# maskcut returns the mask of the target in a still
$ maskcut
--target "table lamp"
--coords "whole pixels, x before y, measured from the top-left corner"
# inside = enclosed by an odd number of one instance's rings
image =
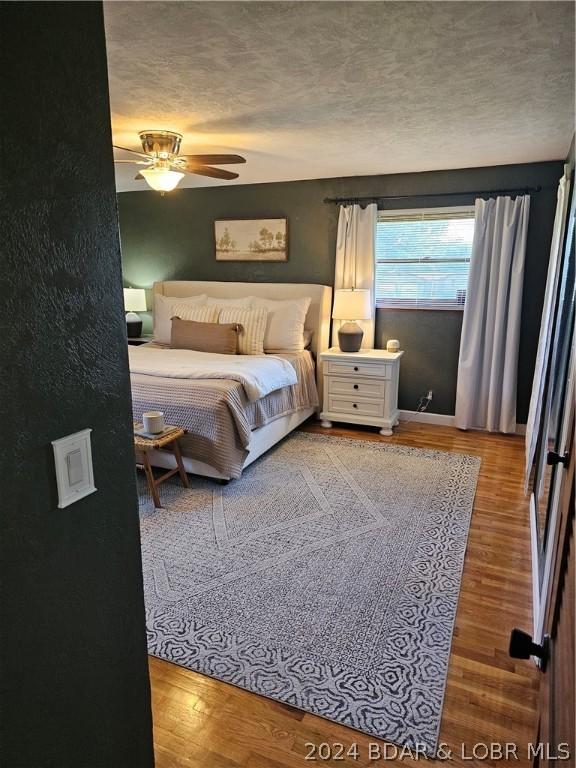
[[[332,315],[333,319],[348,321],[339,328],[338,333],[339,347],[342,352],[358,352],[361,347],[363,336],[363,329],[354,321],[371,319],[371,300],[370,291],[366,289],[339,289],[335,291]]]
[[[137,338],[141,336],[142,328],[142,321],[137,312],[144,312],[147,310],[145,289],[124,288],[124,304],[126,313],[127,335],[130,338]]]

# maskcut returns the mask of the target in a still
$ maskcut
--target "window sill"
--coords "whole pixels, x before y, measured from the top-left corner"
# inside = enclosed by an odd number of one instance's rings
[[[406,311],[440,311],[463,312],[465,308],[464,306],[435,306],[431,305],[415,306],[396,306],[376,304],[376,310],[384,311],[388,310],[397,311],[395,310]]]

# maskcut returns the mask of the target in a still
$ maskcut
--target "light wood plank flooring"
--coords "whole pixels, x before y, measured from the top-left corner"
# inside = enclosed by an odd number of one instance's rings
[[[402,423],[393,437],[384,439],[373,429],[344,427],[325,430],[315,423],[304,428],[308,431],[480,455],[482,463],[466,558],[452,650],[440,737],[453,750],[454,758],[446,765],[495,765],[497,761],[463,760],[461,743],[466,744],[466,757],[470,757],[473,745],[480,742],[516,742],[519,746],[517,766],[526,766],[526,743],[536,740],[536,712],[539,678],[533,663],[509,659],[507,651],[510,629],[515,626],[531,631],[530,541],[527,503],[522,490],[523,440],[518,437],[487,434],[414,423]],[[365,735],[160,660],[150,658],[157,768],[302,768],[309,765],[362,766],[401,764],[401,760],[370,760],[369,744],[379,742]],[[358,743],[358,758],[306,761],[306,742],[352,745]]]

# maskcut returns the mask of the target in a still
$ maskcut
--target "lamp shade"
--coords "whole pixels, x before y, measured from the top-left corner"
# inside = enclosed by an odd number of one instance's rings
[[[124,288],[124,300],[125,310],[128,312],[144,312],[147,310],[145,289]]]
[[[154,167],[141,170],[140,173],[145,179],[149,186],[156,191],[167,192],[174,189],[185,174],[177,171],[173,171],[165,168]]]
[[[371,302],[370,291],[366,289],[339,289],[334,291],[334,301],[332,315],[333,319],[344,320],[365,320],[371,318]]]

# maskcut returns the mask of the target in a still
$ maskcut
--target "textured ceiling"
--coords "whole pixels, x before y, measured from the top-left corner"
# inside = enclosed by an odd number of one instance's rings
[[[236,183],[245,183],[430,170],[539,161],[565,157],[574,128],[574,4],[569,2],[105,2],[113,133],[115,143],[139,150],[137,131],[144,129],[172,129],[185,134],[181,152],[236,152],[248,158]],[[118,165],[117,190],[148,189],[146,183],[133,181],[135,165]],[[226,183],[188,175],[181,186],[209,186]]]

